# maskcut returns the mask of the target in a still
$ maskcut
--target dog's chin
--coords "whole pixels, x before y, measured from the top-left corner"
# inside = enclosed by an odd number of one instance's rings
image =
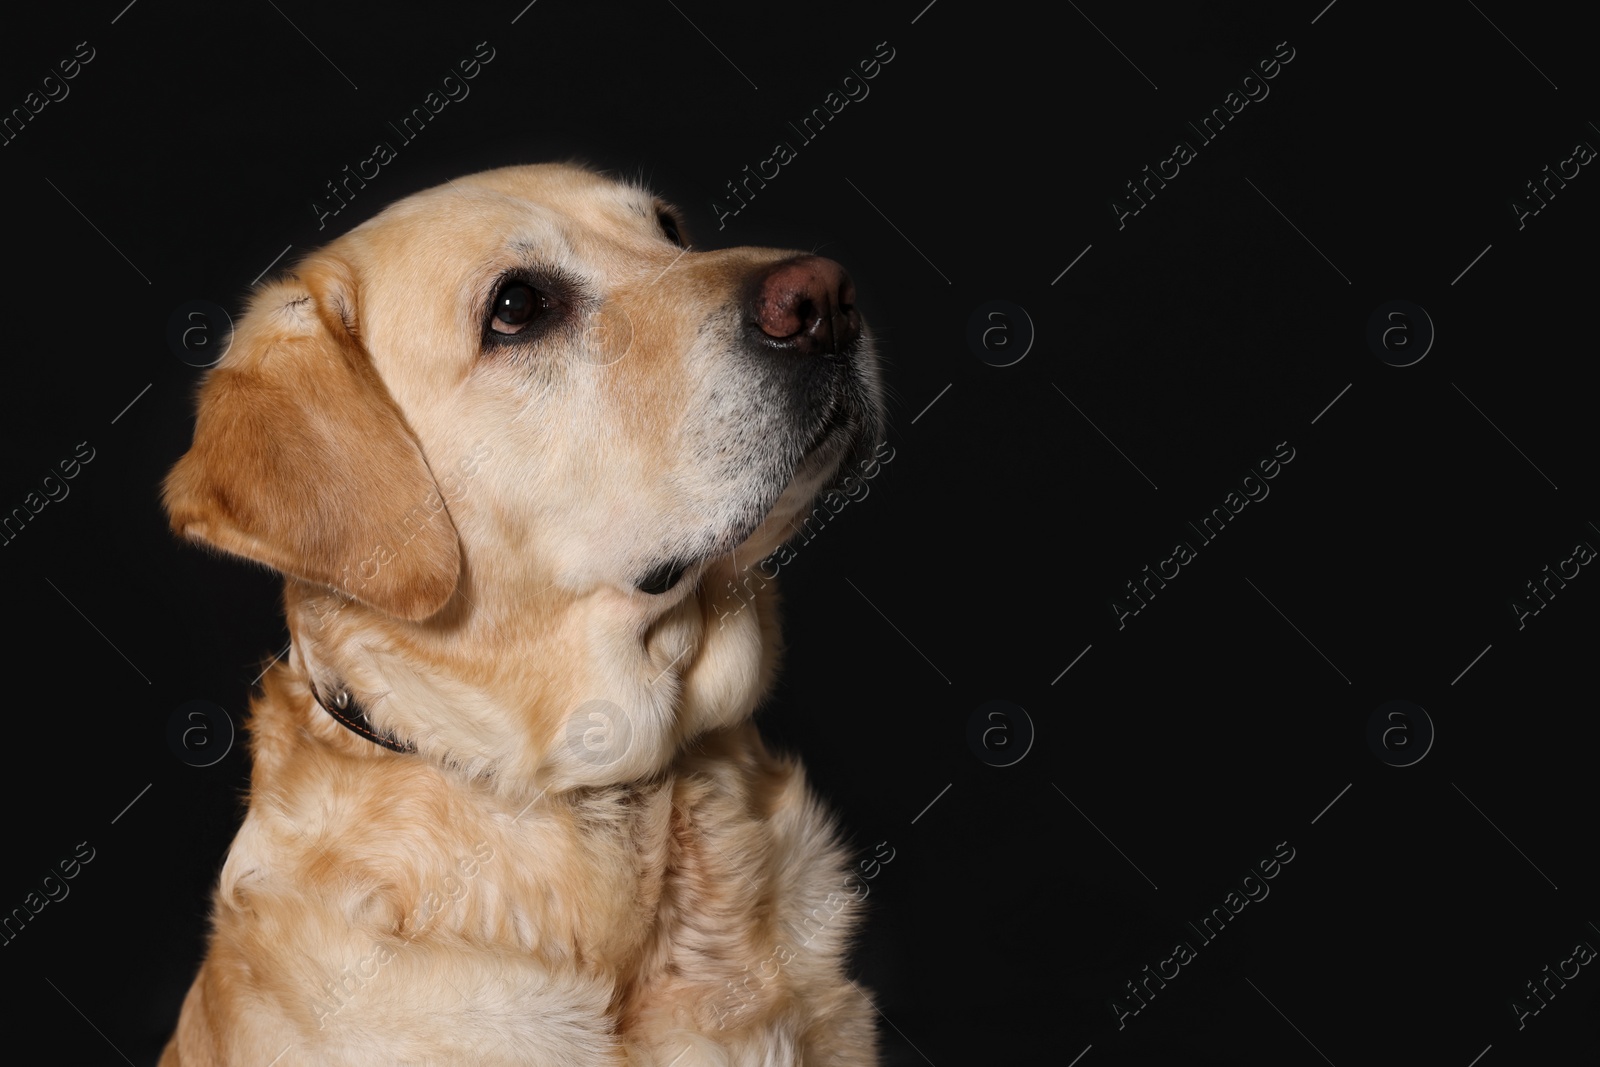
[[[882,422],[877,416],[863,418],[841,403],[827,413],[802,449],[800,459],[786,482],[773,481],[777,488],[741,510],[743,518],[705,536],[703,548],[652,562],[632,582],[634,588],[648,596],[672,599],[697,584],[700,575],[725,561],[735,574],[770,556],[795,534],[794,521],[811,510],[820,495],[848,464],[871,456]]]

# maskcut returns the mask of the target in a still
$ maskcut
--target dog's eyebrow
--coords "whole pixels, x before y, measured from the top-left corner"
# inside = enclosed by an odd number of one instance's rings
[[[525,238],[519,238],[511,241],[508,246],[510,251],[523,260],[548,259],[550,255],[549,240],[542,240],[537,243]],[[571,261],[577,258],[576,251],[564,233],[558,230],[553,235],[554,240],[558,245],[561,257]]]

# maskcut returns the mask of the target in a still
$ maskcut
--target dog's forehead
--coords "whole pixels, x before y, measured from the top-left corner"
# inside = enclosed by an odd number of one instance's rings
[[[460,186],[493,190],[511,197],[558,206],[615,206],[637,213],[640,207],[650,205],[651,193],[641,186],[572,164],[540,164],[500,168],[478,173],[447,184],[445,189]]]
[[[453,180],[396,203],[355,231],[369,241],[437,241],[450,237],[473,240],[480,247],[500,241],[526,241],[544,236],[578,243],[591,236],[606,239],[637,237],[646,227],[653,227],[658,201],[647,189],[574,166],[554,164],[504,168]]]

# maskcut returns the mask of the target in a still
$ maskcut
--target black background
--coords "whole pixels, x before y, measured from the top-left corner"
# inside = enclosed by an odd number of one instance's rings
[[[285,640],[271,574],[178,545],[158,508],[157,484],[188,443],[198,378],[165,339],[173,311],[195,299],[238,311],[253,282],[406,194],[484,167],[574,157],[647,181],[685,210],[697,246],[760,244],[820,251],[851,269],[893,392],[892,464],[784,569],[788,666],[760,722],[773,743],[800,753],[863,857],[888,843],[855,973],[880,1004],[884,1063],[1538,1063],[1593,1049],[1599,976],[1588,966],[1520,1029],[1511,1002],[1582,940],[1600,946],[1594,858],[1593,584],[1587,567],[1520,628],[1512,599],[1600,532],[1592,440],[1593,246],[1600,179],[1585,167],[1520,226],[1511,201],[1582,141],[1600,145],[1591,42],[1572,14],[1516,5],[1257,4],[1174,11],[1139,5],[812,5],[476,3],[331,11],[295,0],[236,6],[116,0],[7,16],[0,107],[9,113],[85,40],[95,58],[0,151],[8,295],[0,507],[9,515],[85,440],[95,458],[0,550],[9,631],[3,911],[9,913],[85,840],[95,859],[1,949],[11,1041],[31,1032],[58,1062],[153,1063],[201,955],[208,892],[240,815],[248,769],[241,744],[209,768],[186,766],[167,743],[167,721],[186,700],[214,701],[242,724],[252,680]],[[325,230],[309,205],[484,40],[496,58]],[[1424,307],[1438,334],[1422,362],[1391,367],[1367,344],[1368,316],[1393,299]],[[1420,763],[1388,766],[1366,740],[1372,711],[1396,698],[1424,707],[1437,736]],[[973,311],[997,298],[1025,308],[1037,335],[1020,363],[988,366],[966,342]],[[995,698],[1023,707],[1036,735],[1020,763],[992,768],[967,745],[969,717]],[[1282,841],[1295,857],[1212,945],[1188,930]],[[1210,545],[1186,532],[1282,441],[1295,457]],[[1211,144],[1187,130],[1285,40],[1295,55]],[[882,43],[895,56],[809,145],[789,130]],[[1110,203],[1183,137],[1199,152],[1140,213],[1119,220]],[[783,139],[798,155],[720,231],[713,200]],[[1198,956],[1121,1028],[1111,1000],[1187,938]],[[1121,627],[1111,602],[1185,538],[1199,555]]]

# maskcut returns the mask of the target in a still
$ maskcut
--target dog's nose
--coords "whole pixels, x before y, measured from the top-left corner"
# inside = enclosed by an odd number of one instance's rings
[[[754,325],[760,329],[765,344],[803,355],[838,354],[861,335],[861,318],[855,307],[854,283],[842,266],[833,260],[813,255],[804,255],[769,266],[756,279],[749,309]]]

